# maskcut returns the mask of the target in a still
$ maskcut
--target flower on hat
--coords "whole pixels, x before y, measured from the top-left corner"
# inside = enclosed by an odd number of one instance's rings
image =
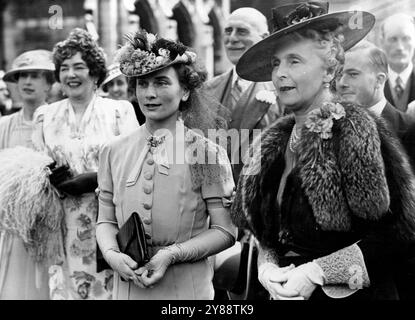
[[[259,101],[270,104],[275,104],[276,102],[276,96],[274,92],[267,90],[261,90],[260,92],[259,90],[255,97]]]
[[[312,132],[318,133],[322,139],[330,139],[332,136],[332,132],[333,120],[338,120],[344,117],[346,113],[343,106],[340,103],[326,102],[321,107],[310,112],[306,121],[305,122],[305,126]]]
[[[324,13],[323,9],[318,5],[317,5],[310,3],[302,3],[293,11],[288,15],[285,18],[287,26],[288,25],[293,25],[320,15]]]
[[[119,63],[121,72],[127,76],[140,76],[174,63],[193,63],[196,58],[196,54],[188,50],[188,48],[182,44],[167,39],[159,38],[155,34],[148,33],[143,30],[132,34],[126,35],[127,43],[117,51],[116,59]]]

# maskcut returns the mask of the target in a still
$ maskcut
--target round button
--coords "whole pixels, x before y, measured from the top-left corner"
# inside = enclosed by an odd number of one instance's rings
[[[154,164],[154,162],[153,158],[149,158],[147,161],[147,164],[152,165]]]
[[[151,209],[152,207],[152,205],[148,203],[143,204],[143,207],[147,210]]]
[[[151,180],[153,176],[151,172],[147,172],[144,174],[144,178],[147,180]]]
[[[147,239],[151,239],[151,235],[150,235],[146,233],[145,234],[145,238]]]
[[[152,222],[151,218],[144,218],[143,221],[144,224],[148,225],[152,223]]]
[[[143,187],[144,193],[147,194],[151,194],[152,190],[152,188],[148,186],[144,186],[146,187]]]

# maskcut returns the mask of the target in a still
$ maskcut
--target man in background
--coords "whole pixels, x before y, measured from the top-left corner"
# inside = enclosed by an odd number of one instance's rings
[[[390,103],[403,112],[407,111],[408,104],[415,99],[415,75],[412,61],[414,53],[415,43],[415,27],[413,17],[403,13],[398,13],[386,18],[381,27],[381,40],[382,46],[386,54],[389,66],[388,74],[389,78],[385,87],[385,96]]]

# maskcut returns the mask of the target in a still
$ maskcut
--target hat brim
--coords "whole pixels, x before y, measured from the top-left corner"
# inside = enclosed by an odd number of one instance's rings
[[[344,41],[342,45],[345,51],[351,48],[366,36],[372,28],[375,22],[375,18],[371,13],[363,11],[346,11],[342,12],[336,12],[323,15],[303,21],[280,30],[272,34],[254,45],[243,54],[236,65],[236,71],[241,78],[251,81],[258,82],[271,81],[271,76],[273,68],[271,63],[271,59],[276,50],[279,46],[279,40],[284,36],[304,28],[312,27],[318,30],[326,27],[343,25],[343,29]],[[353,29],[354,25],[350,25],[350,22],[357,17],[358,14],[361,19],[362,24]]]
[[[27,67],[18,68],[11,70],[4,75],[3,80],[4,81],[9,82],[13,82],[13,83],[17,82],[17,75],[22,72],[39,71],[51,72],[52,74],[54,71],[55,70],[50,68],[46,68],[38,67],[40,68],[35,67],[25,68]]]
[[[141,78],[145,76],[147,76],[151,74],[166,68],[171,66],[175,64],[182,63],[184,62],[176,62],[174,61],[167,64],[154,69],[145,73],[144,73],[137,75],[129,75],[131,76],[125,75],[129,78]]]
[[[111,81],[120,76],[126,76],[120,71],[107,77],[103,82],[101,86],[103,87]]]

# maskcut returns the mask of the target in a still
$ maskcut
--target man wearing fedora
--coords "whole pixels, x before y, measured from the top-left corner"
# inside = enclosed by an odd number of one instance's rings
[[[3,80],[9,82],[16,83],[18,93],[21,98],[23,107],[20,111],[9,116],[3,117],[0,122],[0,149],[13,147],[19,145],[28,147],[32,146],[31,141],[33,114],[38,107],[46,103],[48,93],[54,81],[54,77],[53,72],[55,68],[51,56],[51,52],[46,50],[32,50],[23,53],[14,60],[11,68],[4,76]]]

